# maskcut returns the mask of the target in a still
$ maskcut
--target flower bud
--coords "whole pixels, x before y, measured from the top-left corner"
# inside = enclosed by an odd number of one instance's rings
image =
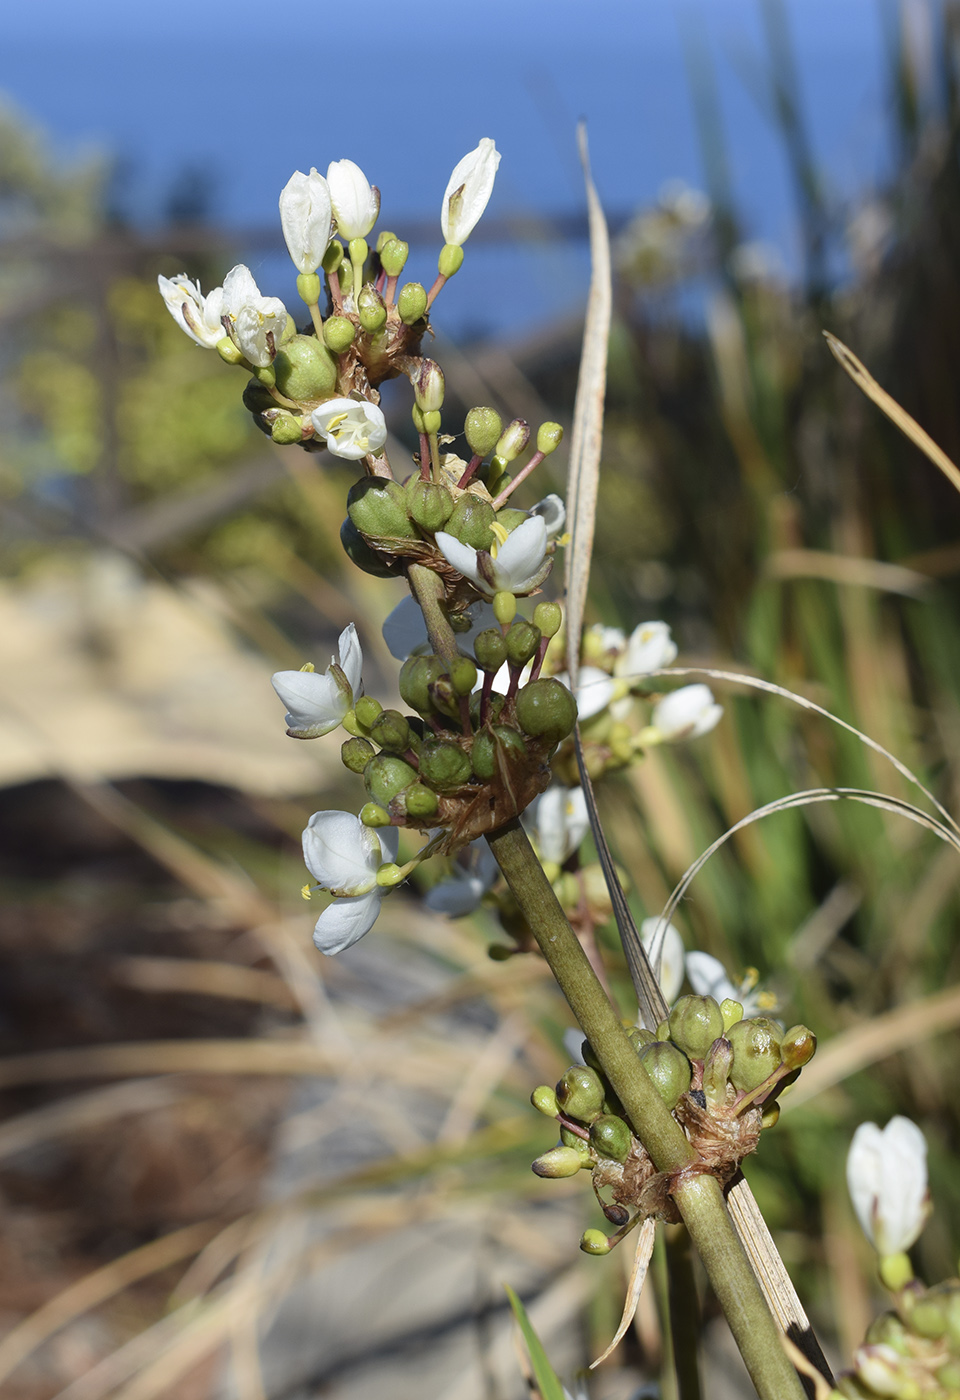
[[[488,407],[474,407],[467,413],[464,428],[466,440],[473,454],[482,458],[487,456],[493,451],[502,432],[502,419],[495,409]]]
[[[436,814],[439,804],[437,794],[418,781],[405,790],[405,810],[408,815],[417,819],[428,819]]]
[[[474,774],[483,781],[488,781],[500,773],[502,764],[522,760],[526,754],[526,747],[521,736],[515,729],[505,726],[495,726],[492,730],[484,729],[476,734],[471,752],[471,763]]]
[[[767,1018],[760,1017],[741,1020],[729,1029],[727,1036],[733,1048],[733,1062],[729,1078],[740,1093],[748,1093],[759,1087],[781,1064],[779,1028]]]
[[[702,1086],[709,1106],[714,1107],[724,1107],[727,1101],[727,1089],[733,1057],[733,1049],[729,1040],[721,1037],[716,1039],[708,1052],[704,1062],[703,1082]]]
[[[297,335],[278,350],[273,362],[277,387],[285,396],[298,402],[315,402],[329,395],[336,385],[337,375],[336,363],[326,346],[312,336]]]
[[[531,1095],[531,1102],[537,1111],[552,1119],[556,1118],[558,1111],[558,1105],[555,1090],[548,1085],[541,1085],[534,1089]]]
[[[541,602],[536,606],[533,616],[534,624],[539,627],[543,636],[552,639],[559,631],[562,624],[563,615],[560,605],[554,602]]]
[[[459,745],[441,740],[426,740],[423,745],[420,756],[420,776],[423,781],[441,792],[453,791],[468,781],[471,773],[470,758]]]
[[[445,486],[431,481],[424,481],[417,475],[413,475],[406,485],[407,509],[412,520],[422,529],[431,534],[444,529],[454,509],[453,493]]]
[[[438,270],[441,276],[448,278],[456,274],[463,262],[463,250],[460,246],[447,243],[442,248],[438,260]]]
[[[424,316],[427,308],[427,294],[422,284],[415,282],[405,284],[398,295],[397,302],[398,313],[402,322],[410,327]]]
[[[413,390],[417,406],[424,412],[441,409],[444,398],[444,377],[440,365],[425,357],[421,362],[418,370],[411,380]]]
[[[352,320],[343,316],[331,316],[323,323],[323,335],[324,341],[330,351],[335,354],[340,354],[347,350],[354,340],[356,333],[356,328]]]
[[[590,1143],[598,1154],[622,1163],[626,1161],[632,1146],[632,1137],[628,1126],[621,1118],[611,1115],[603,1115],[593,1121],[590,1126]]]
[[[374,696],[362,696],[355,704],[354,711],[357,721],[367,732],[378,718],[383,708],[379,701]]]
[[[600,1115],[603,1105],[605,1090],[598,1074],[587,1066],[570,1066],[556,1085],[556,1096],[560,1108],[566,1116],[587,1124]]]
[[[672,1010],[669,1019],[669,1037],[690,1059],[704,1059],[714,1040],[723,1035],[723,1020],[719,1005],[713,997],[692,994],[680,998]]]
[[[545,455],[552,453],[561,443],[563,436],[563,429],[560,424],[553,422],[546,422],[539,427],[536,440],[537,450]]]
[[[740,1003],[733,999],[727,998],[720,1003],[721,1013],[723,1017],[724,1033],[734,1024],[743,1019],[743,1007]]]
[[[461,655],[453,663],[450,669],[450,678],[455,693],[459,696],[469,696],[473,691],[477,681],[477,666],[471,658]]]
[[[542,1178],[563,1178],[575,1175],[583,1164],[579,1153],[575,1149],[560,1145],[552,1149],[535,1160],[532,1164],[533,1172]]]
[[[417,779],[417,773],[408,763],[393,754],[381,753],[370,760],[364,770],[364,782],[371,799],[382,806],[387,807],[392,798]]]
[[[517,418],[511,421],[496,444],[495,456],[505,462],[513,461],[525,448],[530,436],[530,426],[525,420]]]
[[[303,419],[281,409],[273,420],[271,427],[271,439],[282,446],[302,442]]]
[[[576,723],[577,711],[576,701],[570,691],[559,681],[553,678],[542,678],[531,682],[519,690],[515,703],[515,713],[521,729],[526,734],[545,739],[548,743],[558,743],[572,731]]]
[[[296,278],[297,291],[302,300],[309,306],[318,304],[321,291],[321,281],[319,275],[315,272],[301,273]]]
[[[435,708],[428,689],[443,673],[443,665],[436,656],[411,656],[402,665],[399,676],[399,688],[400,694],[405,703],[422,715],[433,713]]]
[[[418,539],[413,523],[408,518],[405,490],[398,482],[386,478],[366,476],[362,478],[351,487],[347,500],[348,515],[363,535],[373,538]]]
[[[369,802],[360,809],[359,820],[364,826],[375,829],[390,826],[391,822],[390,815],[384,807],[374,802]]]
[[[817,1039],[813,1032],[803,1025],[798,1025],[786,1030],[780,1043],[781,1060],[788,1070],[796,1070],[809,1062],[817,1049]]]
[[[541,641],[541,633],[539,627],[519,617],[512,625],[506,636],[507,658],[512,665],[522,668],[536,653]]]
[[[362,774],[369,760],[375,756],[374,746],[365,738],[353,737],[344,742],[341,748],[341,758],[345,767],[353,773]]]
[[[341,525],[340,534],[341,543],[348,557],[363,571],[376,577],[387,578],[395,578],[397,574],[397,564],[382,558],[371,548],[348,515]]]
[[[609,1240],[600,1230],[592,1228],[585,1231],[580,1242],[580,1249],[585,1253],[595,1256],[602,1256],[610,1253],[612,1248]]]
[[[668,1108],[673,1109],[690,1086],[692,1071],[688,1058],[677,1046],[667,1041],[655,1041],[640,1050],[640,1060]]]
[[[501,632],[496,628],[489,628],[480,632],[474,640],[474,652],[479,666],[484,670],[496,674],[505,663],[507,655],[506,642]]]
[[[459,717],[460,713],[459,697],[448,674],[444,673],[429,685],[430,698],[435,710],[449,718],[455,719]]]
[[[594,1160],[588,1142],[570,1129],[561,1126],[560,1133],[561,1144],[575,1150],[581,1158],[581,1165],[591,1168]]]
[[[397,709],[383,709],[369,728],[371,740],[390,753],[404,753],[410,746],[410,729],[408,721]]]
[[[381,265],[390,277],[398,276],[403,269],[409,255],[409,244],[393,236],[382,242],[378,239],[378,250],[380,257]]]
[[[371,334],[379,331],[386,322],[387,312],[383,298],[372,284],[364,284],[359,293],[357,299],[358,318],[363,329]]]
[[[335,239],[328,244],[322,260],[322,267],[328,275],[337,271],[343,262],[344,256],[344,251],[342,243]]]
[[[493,534],[490,527],[496,519],[492,504],[480,497],[468,492],[463,495],[456,504],[447,524],[446,531],[460,541],[476,550],[490,550],[493,543]]]

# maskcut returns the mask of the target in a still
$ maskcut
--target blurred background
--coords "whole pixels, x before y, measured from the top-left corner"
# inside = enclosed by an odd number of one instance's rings
[[[504,155],[493,198],[433,316],[452,432],[471,405],[570,424],[589,263],[574,123],[587,117],[595,177],[614,235],[616,286],[592,620],[670,622],[685,662],[759,674],[825,706],[896,753],[956,812],[960,798],[960,505],[952,488],[859,394],[828,353],[821,330],[837,333],[953,458],[960,454],[955,366],[960,362],[959,11],[931,0],[720,0],[708,5],[505,3],[289,14],[236,0],[150,10],[41,1],[5,19],[0,120],[0,1092],[0,1381],[17,1400],[417,1396],[488,1400],[524,1395],[501,1283],[516,1287],[566,1375],[604,1348],[621,1313],[623,1263],[580,1257],[576,1239],[600,1218],[581,1182],[540,1182],[528,1165],[552,1140],[527,1095],[564,1070],[566,1011],[534,959],[490,960],[501,933],[492,914],[448,923],[403,892],[390,898],[372,936],[334,961],[313,952],[298,835],[313,810],[361,801],[332,736],[304,745],[286,739],[269,673],[327,659],[348,620],[359,623],[370,694],[392,695],[396,673],[378,633],[398,587],[348,567],[337,537],[352,469],[262,439],[240,403],[243,378],[187,341],[162,306],[155,277],[185,270],[208,290],[238,260],[298,315],[275,202],[290,173],[349,155],[383,191],[381,224],[411,242],[410,277],[432,281],[445,180],[458,158],[488,134]],[[927,831],[879,811],[837,804],[783,813],[743,830],[703,869],[679,917],[685,939],[776,991],[785,1020],[814,1027],[822,1049],[747,1173],[815,1324],[835,1359],[847,1358],[881,1303],[841,1180],[855,1124],[907,1112],[928,1135],[935,1214],[915,1253],[928,1283],[955,1273],[959,1236],[957,856]],[[684,870],[713,839],[755,807],[798,789],[843,785],[913,796],[898,775],[852,736],[780,700],[724,687],[721,727],[684,751],[660,751],[601,791],[601,808],[638,917],[658,912]],[[659,1277],[645,1291],[634,1330],[589,1383],[592,1397],[637,1397],[660,1370]],[[746,1393],[707,1297],[708,1397]],[[521,502],[565,487],[562,448]],[[630,988],[611,930],[603,946],[626,1015]],[[386,394],[391,431],[411,447],[407,399]]]

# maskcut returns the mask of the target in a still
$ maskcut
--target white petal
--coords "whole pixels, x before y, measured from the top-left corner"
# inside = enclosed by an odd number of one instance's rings
[[[615,675],[627,677],[639,677],[672,664],[677,654],[677,647],[671,638],[669,626],[660,620],[641,624],[633,631],[615,665]]]
[[[643,919],[639,929],[642,941],[653,962],[658,954],[653,940],[659,945],[659,956],[660,964],[659,981],[662,993],[669,1007],[676,1000],[684,980],[685,966],[685,953],[681,935],[672,923],[664,925],[659,917]]]
[[[429,640],[422,612],[415,599],[408,595],[393,609],[384,622],[382,628],[383,636],[389,651],[395,659],[403,661],[419,650],[429,646]]]
[[[437,546],[449,564],[470,581],[487,591],[487,585],[481,582],[477,567],[477,551],[461,542],[447,532],[440,531],[434,536]]]
[[[158,286],[170,313],[182,330],[198,345],[204,348],[213,348],[225,335],[217,315],[211,324],[210,317],[218,311],[223,290],[218,288],[205,299],[201,293],[199,285],[187,277],[185,273],[181,273],[172,278],[158,277]]]
[[[305,863],[321,887],[348,895],[364,894],[374,887],[377,869],[382,862],[382,846],[376,832],[365,827],[353,813],[329,810],[313,814],[303,834],[303,851]]]
[[[531,508],[531,515],[542,517],[545,521],[548,540],[553,540],[562,533],[566,522],[566,509],[563,501],[557,494],[550,494]]]
[[[861,1124],[855,1132],[847,1158],[847,1182],[853,1204],[862,1228],[882,1256],[903,1251],[914,1243],[923,1228],[927,1210],[926,1142],[920,1129],[908,1119],[898,1115],[890,1121],[882,1132],[875,1123]]]
[[[578,672],[577,698],[578,716],[581,722],[588,720],[605,709],[616,693],[616,687],[612,678],[605,672],[596,667],[584,666]]]
[[[355,626],[352,622],[341,633],[338,644],[339,664],[344,673],[351,690],[351,703],[355,703],[361,693],[362,653]]]
[[[288,729],[298,737],[315,738],[330,732],[340,725],[352,702],[350,695],[346,694],[329,671],[321,675],[315,672],[288,671],[276,673],[272,678],[273,687],[289,711],[284,718]]]
[[[589,827],[585,796],[580,787],[569,788],[555,782],[538,799],[535,812],[537,838],[542,860],[561,864],[579,847]]]
[[[345,239],[366,237],[376,221],[379,211],[380,198],[377,189],[371,186],[361,169],[352,161],[346,159],[330,163],[327,172],[327,182],[339,234]]]
[[[260,291],[252,274],[246,266],[241,264],[232,268],[225,278],[223,286],[223,308],[225,314],[233,315],[244,306],[253,304],[261,299]]]
[[[544,561],[547,541],[547,529],[545,520],[538,515],[524,521],[514,529],[500,547],[494,563],[494,573],[499,587],[506,591],[523,592],[531,586]]]
[[[467,239],[484,211],[491,194],[497,169],[501,158],[491,138],[483,138],[477,147],[458,162],[452,173],[444,194],[441,215],[441,225],[445,242],[459,246]]]
[[[460,875],[440,882],[429,890],[424,897],[424,902],[431,911],[454,918],[465,916],[474,912],[479,906],[485,890],[482,881],[475,877]]]
[[[396,862],[399,845],[399,828],[393,827],[377,828],[375,833],[379,840],[381,851],[381,861],[386,862]]]
[[[730,980],[722,963],[707,953],[697,950],[686,953],[686,973],[695,992],[701,996],[710,996],[719,1002],[728,999],[741,1001],[740,993]]]
[[[316,431],[325,438],[327,449],[337,456],[349,460],[358,460],[370,453],[378,451],[385,443],[387,435],[386,421],[380,407],[365,401],[340,398],[326,401],[311,413],[311,419]]]
[[[376,887],[361,896],[336,899],[322,912],[317,921],[313,936],[316,947],[327,955],[334,955],[353,945],[372,928],[379,914],[383,892]]]
[[[715,703],[710,688],[702,683],[682,687],[665,696],[655,705],[651,718],[651,726],[659,731],[663,740],[673,741],[697,737],[707,732],[717,724],[723,712],[722,707]]]
[[[313,168],[309,175],[296,171],[280,194],[279,203],[282,230],[292,260],[301,274],[314,273],[319,266],[330,240],[332,212],[330,196],[326,180]]]

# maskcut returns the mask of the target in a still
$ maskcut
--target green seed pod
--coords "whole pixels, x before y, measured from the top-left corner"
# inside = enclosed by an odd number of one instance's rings
[[[690,1086],[692,1072],[690,1063],[686,1056],[676,1045],[666,1041],[657,1041],[644,1047],[640,1054],[640,1060],[665,1103],[672,1110]]]
[[[454,509],[453,495],[447,487],[435,482],[422,480],[418,475],[413,475],[406,485],[407,508],[409,515],[420,528],[432,534],[444,528]]]
[[[474,640],[474,652],[479,666],[485,671],[495,674],[505,664],[507,657],[507,648],[505,639],[499,628],[489,628],[480,632]]]
[[[464,255],[462,247],[454,244],[445,244],[442,248],[438,260],[438,270],[441,276],[448,278],[456,274],[462,264]]]
[[[383,298],[372,284],[367,283],[361,288],[357,300],[357,312],[359,321],[362,328],[369,333],[375,333],[381,329],[386,322],[387,312]]]
[[[465,436],[472,453],[482,458],[487,456],[493,451],[502,432],[502,419],[495,409],[487,407],[474,407],[467,413],[464,428]]]
[[[390,826],[391,820],[389,813],[384,807],[374,802],[368,802],[360,809],[359,819],[366,827],[375,829]]]
[[[534,624],[539,627],[543,636],[552,639],[560,630],[563,615],[560,605],[554,602],[541,602],[535,607],[533,618]]]
[[[345,767],[353,773],[362,774],[367,764],[375,755],[374,747],[368,740],[358,737],[353,737],[344,742],[341,748],[341,758]]]
[[[786,1030],[780,1044],[780,1052],[783,1063],[790,1071],[798,1069],[810,1061],[816,1051],[817,1043],[815,1034],[803,1025],[798,1025]]]
[[[507,426],[496,445],[495,456],[507,464],[516,459],[526,446],[530,436],[530,426],[525,420],[517,418],[511,421]]]
[[[405,791],[405,809],[409,816],[418,819],[428,819],[436,814],[439,804],[437,794],[420,782],[416,782]]]
[[[505,507],[497,512],[496,521],[509,533],[526,520],[530,518],[529,512],[511,507]]]
[[[531,1095],[531,1103],[539,1112],[552,1119],[557,1118],[558,1106],[554,1089],[546,1085],[542,1085],[535,1088]]]
[[[723,1020],[719,1005],[714,998],[692,994],[680,998],[669,1015],[670,1038],[691,1059],[704,1059],[714,1040],[723,1035]]]
[[[281,410],[273,420],[271,427],[271,439],[279,445],[288,445],[301,442],[302,436],[303,419],[288,412]]]
[[[363,696],[355,704],[354,711],[357,721],[362,728],[368,731],[375,722],[381,713],[383,708],[379,701],[373,696]]]
[[[628,1126],[621,1118],[610,1115],[603,1115],[595,1120],[590,1126],[590,1143],[599,1155],[622,1163],[626,1161],[632,1146],[632,1138]]]
[[[340,354],[347,350],[354,341],[356,334],[356,328],[352,320],[343,316],[331,316],[323,323],[323,335],[324,341],[330,351],[335,354]]]
[[[542,424],[538,430],[536,442],[537,450],[547,455],[551,453],[559,446],[563,436],[563,427],[556,422],[547,422]]]
[[[576,723],[577,711],[576,701],[570,691],[559,681],[553,678],[542,678],[531,682],[518,691],[515,703],[516,716],[522,732],[543,739],[551,743],[558,743],[572,731]]]
[[[334,238],[327,246],[322,261],[322,268],[329,274],[337,271],[343,262],[344,254],[343,244]]]
[[[610,1253],[612,1246],[607,1237],[598,1229],[589,1229],[584,1232],[580,1242],[580,1251],[593,1256],[602,1256]]]
[[[587,1066],[570,1066],[556,1085],[556,1093],[558,1104],[565,1115],[587,1124],[600,1115],[604,1098],[604,1087],[598,1074]]]
[[[655,1038],[659,1041],[665,1041],[670,1039],[670,1033],[669,1020],[667,1019],[657,1025]]]
[[[466,752],[456,744],[439,740],[426,740],[422,747],[420,757],[420,770],[421,780],[440,792],[454,791],[469,780],[471,773],[470,759]]]
[[[404,489],[398,482],[380,477],[365,476],[355,483],[348,494],[347,501],[348,515],[360,532],[369,538],[418,539],[416,530],[407,513],[407,504]]]
[[[504,696],[497,692],[492,692],[488,698],[488,712],[485,719],[492,723],[496,723],[499,719],[506,703]],[[472,721],[475,727],[479,727],[482,698],[480,691],[475,691],[470,698],[470,712]]]
[[[538,627],[522,618],[517,618],[510,627],[506,637],[507,656],[510,663],[515,666],[522,667],[534,657],[540,644],[542,634]]]
[[[407,719],[396,709],[383,709],[369,728],[371,740],[385,750],[392,753],[403,753],[410,748],[410,729]]]
[[[427,293],[421,284],[413,282],[404,285],[401,289],[397,299],[398,313],[402,322],[407,325],[412,325],[423,317],[427,308]]]
[[[336,362],[328,349],[316,337],[297,335],[278,351],[273,362],[277,387],[285,396],[298,402],[315,402],[328,395],[336,387],[337,373]]]
[[[516,730],[506,726],[495,726],[492,730],[481,730],[476,734],[471,752],[471,761],[474,774],[483,781],[488,781],[496,776],[501,770],[500,765],[520,760],[526,756],[526,747],[520,734]]]
[[[780,1044],[781,1033],[774,1023],[765,1018],[752,1018],[739,1021],[729,1029],[727,1036],[733,1048],[733,1062],[729,1078],[740,1093],[749,1093],[765,1081],[781,1065]]]
[[[346,554],[356,566],[372,576],[384,578],[396,578],[399,567],[395,561],[386,560],[375,552],[348,516],[344,520],[340,529],[340,540]]]
[[[465,493],[457,502],[449,518],[446,528],[447,532],[463,543],[475,549],[489,550],[493,542],[493,535],[490,527],[495,521],[495,513],[491,504],[482,498],[471,493]]]
[[[729,1076],[733,1058],[733,1049],[729,1040],[721,1037],[714,1041],[704,1061],[703,1088],[709,1106],[722,1107],[726,1105]]]
[[[576,1151],[580,1155],[583,1166],[592,1166],[593,1159],[588,1142],[568,1128],[561,1127],[560,1132],[561,1144]]]
[[[364,782],[371,799],[386,808],[392,798],[416,780],[417,776],[416,772],[407,762],[392,754],[381,753],[370,760],[364,770]]]
[[[579,1153],[574,1149],[562,1145],[552,1149],[531,1163],[533,1172],[542,1178],[563,1178],[575,1175],[582,1167],[583,1161]]]
[[[436,656],[411,656],[402,665],[399,676],[399,688],[400,694],[405,703],[422,715],[432,714],[435,708],[428,689],[443,673],[443,665]]]
[[[474,661],[469,657],[460,655],[452,665],[450,671],[450,679],[455,693],[459,696],[467,696],[472,693],[477,681],[477,667]]]
[[[395,237],[391,237],[385,241],[378,240],[378,251],[380,255],[381,265],[390,277],[398,276],[402,271],[409,255],[409,244]]]
[[[743,1008],[741,1004],[735,1000],[731,999],[725,999],[720,1004],[724,1027],[724,1032],[737,1022],[743,1018]]]
[[[653,1032],[644,1027],[629,1027],[626,1034],[639,1055],[645,1047],[656,1042],[657,1037]]]

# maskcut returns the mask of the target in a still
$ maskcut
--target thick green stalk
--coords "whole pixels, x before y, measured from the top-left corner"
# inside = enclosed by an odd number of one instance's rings
[[[702,1400],[699,1364],[699,1338],[701,1318],[689,1231],[682,1225],[669,1225],[663,1231],[668,1264],[667,1277],[668,1307],[672,1354],[676,1377],[678,1400]]]
[[[659,1171],[680,1172],[696,1161],[698,1156],[640,1064],[617,1013],[597,979],[519,822],[514,820],[486,839],[496,860],[572,1010],[639,1137]],[[701,1258],[761,1400],[804,1400],[804,1389],[781,1344],[780,1334],[727,1212],[719,1182],[709,1175],[694,1173],[679,1181],[672,1194]]]
[[[443,583],[439,576],[424,565],[412,564],[407,569],[408,581],[422,612],[433,652],[449,669],[456,661],[459,654],[455,636],[442,604],[444,593]]]

